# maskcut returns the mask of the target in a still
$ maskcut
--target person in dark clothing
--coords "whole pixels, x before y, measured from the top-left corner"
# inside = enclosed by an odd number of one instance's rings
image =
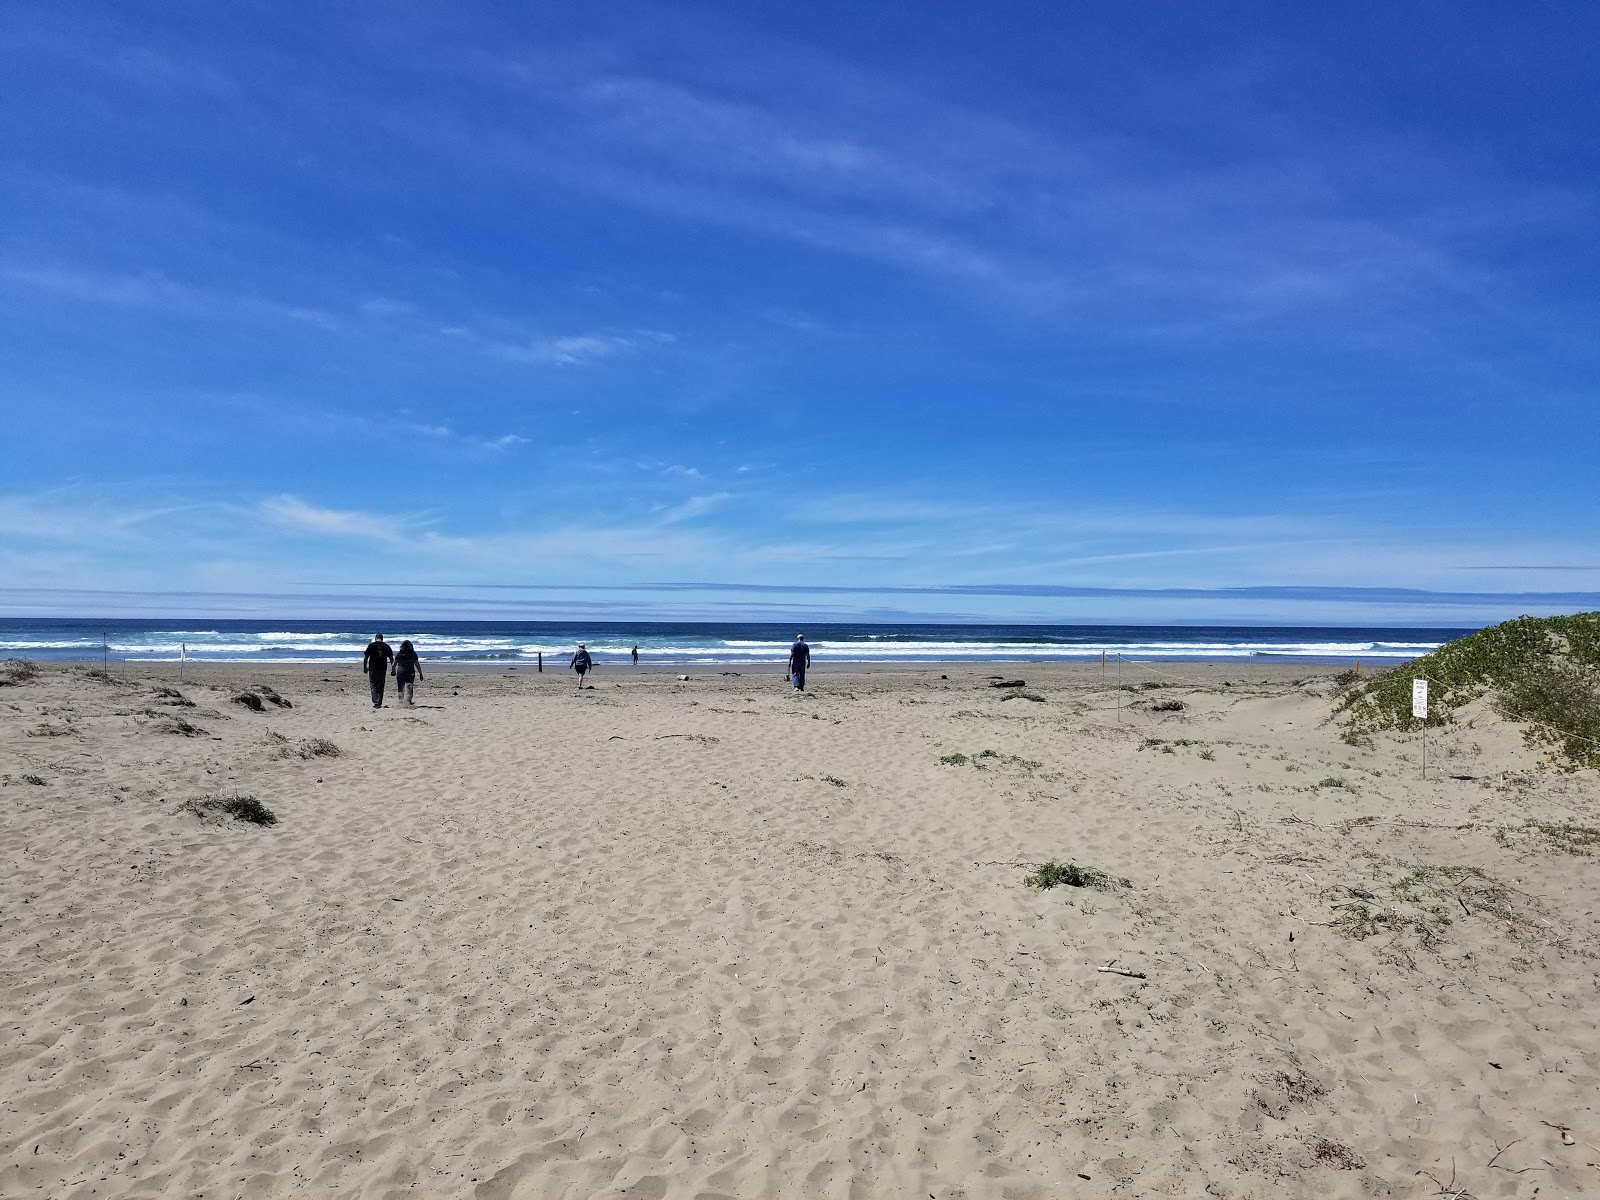
[[[637,667],[639,660],[639,649],[637,645],[634,645],[631,652],[632,664]]]
[[[803,634],[797,634],[796,640],[789,652],[788,667],[788,674],[795,691],[804,691],[806,672],[809,666],[810,657],[809,646],[805,643]]]
[[[382,707],[387,676],[393,656],[392,650],[384,641],[382,633],[377,633],[363,654],[363,671],[368,674],[373,709],[378,709]]]
[[[409,640],[403,640],[399,650],[394,656],[393,669],[399,697],[406,707],[414,707],[414,680],[419,680],[423,678],[418,654]]]
[[[592,658],[584,645],[580,643],[572,658],[570,666],[577,674],[577,682],[580,689],[584,686],[584,676],[594,665]]]

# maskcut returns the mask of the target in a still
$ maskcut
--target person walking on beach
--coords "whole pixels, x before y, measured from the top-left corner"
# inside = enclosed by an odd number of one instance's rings
[[[637,667],[639,660],[639,647],[635,644],[632,649],[631,654],[633,666]]]
[[[385,686],[393,655],[391,648],[384,641],[383,633],[374,633],[373,640],[366,649],[363,656],[363,670],[368,676],[372,705],[375,710],[383,706]]]
[[[803,634],[797,634],[795,642],[790,649],[788,661],[788,675],[794,689],[803,693],[805,685],[805,675],[809,666],[810,656],[809,647],[805,642]]]
[[[393,672],[396,680],[399,699],[409,708],[414,707],[414,680],[423,679],[418,655],[410,640],[403,640],[399,650],[394,657]]]
[[[579,689],[584,688],[584,676],[594,665],[593,661],[584,644],[580,643],[571,660],[570,666],[577,674],[577,684]]]

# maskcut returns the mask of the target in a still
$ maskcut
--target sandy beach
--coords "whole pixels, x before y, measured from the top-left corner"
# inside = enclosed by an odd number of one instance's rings
[[[1095,665],[820,669],[797,697],[775,667],[729,671],[600,669],[580,694],[570,672],[428,670],[414,709],[371,709],[358,668],[130,667],[126,679],[58,665],[0,692],[0,1195],[58,1197],[834,1198],[1580,1196],[1600,1191],[1599,879],[1585,830],[1600,825],[1595,772],[1564,773],[1486,709],[1431,737],[1425,782],[1414,737],[1349,744],[1330,720],[1337,668],[1187,663],[1125,668],[1122,690]],[[1102,887],[1028,887],[1038,864],[1073,862],[1108,874]],[[256,797],[278,823],[250,825],[205,806],[235,793]],[[253,711],[232,697],[261,684],[290,702]]]

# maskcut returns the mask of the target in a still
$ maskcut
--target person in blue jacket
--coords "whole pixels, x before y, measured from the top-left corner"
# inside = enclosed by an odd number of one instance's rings
[[[803,634],[797,634],[795,642],[790,649],[788,661],[788,675],[795,691],[804,691],[806,672],[809,666],[810,656],[809,646],[805,642]]]

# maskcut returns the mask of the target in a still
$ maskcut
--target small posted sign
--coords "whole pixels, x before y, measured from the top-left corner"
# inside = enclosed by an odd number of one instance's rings
[[[1428,714],[1428,680],[1421,678],[1413,679],[1412,696],[1412,714],[1414,718],[1425,720]]]

